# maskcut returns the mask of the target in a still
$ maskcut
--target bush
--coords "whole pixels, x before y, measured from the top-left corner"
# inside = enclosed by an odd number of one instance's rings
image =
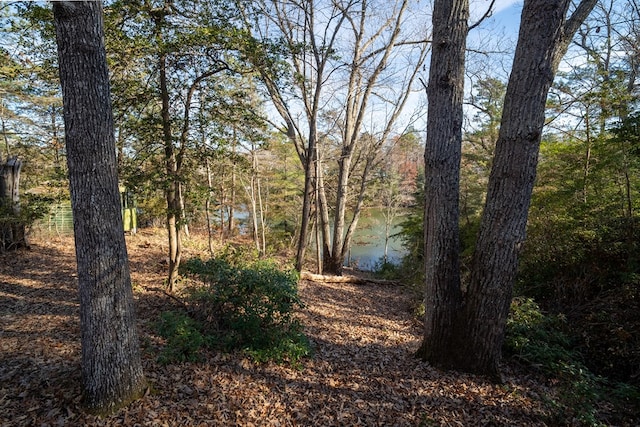
[[[399,266],[389,261],[385,261],[383,257],[381,257],[374,264],[372,270],[376,277],[383,279],[389,279],[391,280],[400,278],[401,271]]]
[[[505,353],[540,371],[546,376],[558,382],[560,391],[557,402],[551,402],[556,409],[556,419],[551,421],[558,423],[584,425],[600,425],[597,410],[603,400],[609,405],[614,404],[616,416],[623,417],[625,412],[632,413],[637,409],[638,388],[625,384],[608,383],[605,379],[592,373],[585,365],[575,339],[570,338],[568,325],[563,317],[545,314],[531,298],[518,297],[513,300],[507,324],[505,340]]]
[[[572,343],[563,331],[564,325],[564,319],[559,316],[544,315],[533,299],[519,297],[513,299],[506,327],[505,344],[505,349],[507,353],[534,366],[538,366],[547,373],[555,374],[560,364],[567,363],[576,357],[571,351]]]
[[[159,334],[163,337],[167,339],[167,344],[161,352],[158,359],[162,364],[190,361],[197,361],[200,359],[199,352],[204,343],[204,338],[200,331],[197,322],[185,313],[169,312],[161,313],[161,317],[156,326]]]
[[[49,212],[53,199],[49,197],[31,194],[27,194],[22,197],[19,211],[16,213],[11,205],[0,199],[0,252],[26,246],[27,244],[25,237],[36,222],[46,216]]]
[[[297,294],[298,276],[296,270],[280,271],[272,261],[258,261],[244,267],[238,265],[240,260],[235,259],[232,264],[224,258],[214,258],[206,262],[199,259],[191,259],[182,266],[183,272],[198,278],[201,282],[188,288],[186,292],[186,298],[191,314],[200,323],[203,333],[211,338],[210,345],[224,350],[241,349],[258,361],[271,360],[281,361],[288,360],[294,362],[309,353],[309,343],[301,332],[301,326],[294,316],[294,311],[303,305]]]

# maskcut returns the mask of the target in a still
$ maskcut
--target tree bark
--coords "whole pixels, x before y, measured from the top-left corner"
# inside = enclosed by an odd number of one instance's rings
[[[6,163],[0,166],[0,208],[10,220],[0,224],[0,252],[7,250],[13,250],[28,247],[26,239],[25,224],[20,217],[19,185],[22,162],[16,155],[7,159]]]
[[[417,355],[438,367],[447,365],[452,353],[460,350],[451,345],[454,320],[462,302],[459,260],[459,183],[461,152],[464,85],[464,65],[469,13],[468,0],[435,0],[433,15],[433,44],[427,93],[428,97],[427,141],[425,147],[425,215],[424,219],[425,261],[425,321],[424,338]]]
[[[472,263],[470,284],[464,307],[458,319],[454,346],[466,350],[451,354],[448,365],[462,370],[498,377],[505,326],[517,270],[519,251],[524,241],[530,200],[535,179],[539,148],[544,124],[546,99],[560,61],[564,55],[575,32],[596,4],[596,0],[583,0],[569,19],[565,18],[572,1],[568,0],[524,0],[519,37],[505,99],[502,120],[489,182],[486,202]]]
[[[179,276],[178,270],[181,262],[181,237],[180,220],[181,216],[180,187],[178,164],[171,126],[170,104],[166,70],[167,56],[165,52],[160,52],[158,59],[161,108],[161,119],[163,132],[166,178],[165,196],[167,204],[167,212],[166,223],[168,235],[169,257],[169,264],[167,284],[169,292],[173,292],[177,283]],[[163,9],[155,12],[154,16],[157,34],[158,46],[163,46],[161,34],[164,17],[167,12]]]
[[[102,7],[101,2],[55,2],[53,6],[58,47],[59,67],[63,96],[66,148],[74,223],[80,302],[83,383],[86,406],[97,413],[108,413],[139,397],[146,386],[141,364],[127,252],[124,237],[117,178],[116,151],[109,81],[103,38]]]
[[[302,161],[305,173],[303,200],[300,233],[297,246],[296,261],[295,267],[298,271],[302,271],[308,242],[308,236],[311,218],[311,203],[314,195],[315,183],[314,185],[315,177],[316,147],[315,134],[310,132],[308,147],[306,156]]]

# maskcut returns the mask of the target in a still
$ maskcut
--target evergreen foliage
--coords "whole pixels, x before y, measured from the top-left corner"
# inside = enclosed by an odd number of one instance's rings
[[[158,357],[159,362],[164,364],[186,362],[194,362],[200,360],[200,349],[205,343],[204,337],[199,329],[200,327],[194,319],[182,312],[169,311],[162,313],[160,318],[156,326],[158,333],[167,340],[166,345],[161,351]]]
[[[245,264],[233,253],[205,261],[195,258],[183,264],[182,272],[200,280],[187,288],[185,298],[189,313],[164,313],[159,325],[159,331],[167,340],[167,346],[160,356],[160,360],[166,362],[198,361],[200,348],[204,346],[225,351],[242,350],[258,363],[270,360],[295,364],[310,352],[309,342],[303,333],[301,325],[295,317],[295,310],[303,305],[297,293],[298,274],[293,270],[281,271],[274,262],[262,260]]]

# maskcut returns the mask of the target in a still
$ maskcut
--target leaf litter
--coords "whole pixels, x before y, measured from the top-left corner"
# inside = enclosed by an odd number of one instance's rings
[[[210,352],[199,362],[164,366],[157,362],[158,352],[164,343],[152,327],[161,312],[176,308],[176,303],[162,292],[165,268],[163,240],[157,232],[146,231],[127,238],[145,374],[150,387],[145,396],[110,416],[101,418],[85,413],[81,401],[80,346],[79,312],[73,239],[69,237],[39,237],[28,251],[0,254],[0,425],[5,426],[215,426],[219,425],[258,426],[545,426],[551,416],[550,398],[556,393],[552,386],[513,367],[505,366],[505,383],[497,385],[475,376],[436,370],[413,356],[420,343],[421,328],[409,311],[408,297],[401,287],[381,284],[324,283],[304,280],[300,282],[300,293],[305,305],[298,315],[312,344],[314,354],[296,367],[271,363],[255,364],[241,353],[225,354]]]

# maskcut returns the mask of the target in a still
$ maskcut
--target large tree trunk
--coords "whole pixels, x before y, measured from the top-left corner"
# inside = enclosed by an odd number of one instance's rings
[[[25,224],[20,218],[19,187],[20,174],[22,163],[18,157],[14,156],[7,159],[6,163],[0,166],[0,215],[4,214],[5,218],[9,218],[9,220],[0,222],[0,252],[7,250],[12,250],[27,247],[25,228]]]
[[[67,157],[74,223],[80,303],[82,354],[82,370],[86,405],[92,410],[102,413],[110,412],[140,396],[146,386],[141,364],[127,252],[124,237],[117,177],[116,152],[108,75],[103,39],[102,10],[101,2],[53,2],[58,48],[60,80],[62,84]]]
[[[539,148],[545,116],[545,105],[548,93],[561,59],[564,55],[575,32],[595,5],[596,0],[583,0],[570,18],[565,18],[572,0],[525,0],[522,15],[518,42],[504,103],[503,115],[488,187],[487,199],[472,263],[471,277],[467,297],[456,328],[458,347],[466,349],[450,356],[449,365],[456,368],[497,377],[507,315],[509,310],[518,263],[518,253],[524,241],[530,200],[535,179]]]
[[[435,0],[433,15],[433,41],[428,90],[428,102],[427,141],[425,147],[425,215],[424,219],[425,247],[425,319],[424,340],[418,352],[419,356],[437,366],[447,365],[452,353],[460,350],[451,345],[454,319],[462,301],[459,262],[459,177],[461,153],[464,83],[464,64],[469,12],[468,0]]]

